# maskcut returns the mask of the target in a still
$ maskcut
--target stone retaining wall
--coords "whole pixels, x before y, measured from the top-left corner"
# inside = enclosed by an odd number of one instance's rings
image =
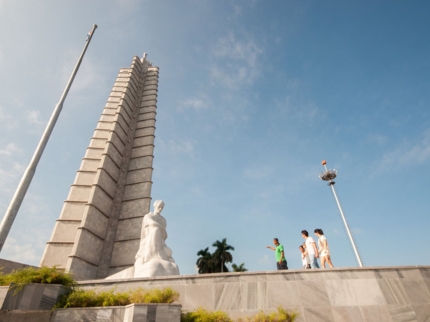
[[[131,304],[126,306],[108,307],[80,308],[57,309],[54,312],[50,322],[70,322],[87,321],[120,322],[180,322],[181,306],[173,304]]]
[[[116,280],[96,280],[79,282],[80,286],[87,289],[107,290],[115,287],[118,292],[138,287],[149,288],[171,287],[180,293],[180,300],[183,310],[192,310],[199,306],[212,310],[224,310],[234,318],[254,314],[260,311],[274,311],[279,305],[300,312],[300,321],[408,321],[429,321],[430,313],[430,266],[410,266],[406,267],[378,267],[307,270],[231,273],[180,276]]]

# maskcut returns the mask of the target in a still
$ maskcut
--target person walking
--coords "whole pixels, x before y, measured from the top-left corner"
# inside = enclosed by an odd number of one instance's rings
[[[309,255],[310,263],[312,269],[320,268],[319,267],[318,262],[317,260],[319,256],[317,248],[315,242],[312,237],[308,237],[310,236],[306,230],[302,230],[301,232],[302,236],[305,240],[306,245],[306,249],[304,255]]]
[[[284,252],[284,248],[283,245],[280,244],[278,238],[274,238],[273,243],[276,246],[274,247],[270,246],[266,246],[266,248],[271,249],[275,251],[275,253],[277,264],[277,270],[287,270],[288,268],[287,263]]]
[[[301,251],[302,267],[304,269],[309,269],[311,268],[310,264],[310,260],[308,255],[304,255],[305,251],[305,245],[300,245],[299,247],[300,253]]]
[[[324,235],[323,230],[318,228],[314,230],[315,235],[318,237],[318,246],[319,250],[318,250],[321,262],[321,268],[326,268],[324,263],[328,264],[330,268],[334,268],[334,267],[331,261],[330,252],[328,242],[325,236]]]

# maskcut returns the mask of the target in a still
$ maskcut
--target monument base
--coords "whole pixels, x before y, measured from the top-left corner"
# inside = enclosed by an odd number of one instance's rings
[[[266,312],[274,311],[280,306],[300,313],[299,321],[426,321],[430,315],[430,266],[404,266],[402,267],[382,267],[344,268],[309,270],[295,270],[259,272],[225,273],[159,277],[80,281],[79,286],[85,289],[109,290],[115,287],[118,292],[140,287],[148,289],[155,288],[171,287],[180,294],[179,302],[184,310],[192,310],[200,306],[210,310],[224,310],[233,318],[252,315],[262,310]]]
[[[179,270],[176,264],[172,262],[163,260],[152,260],[145,263],[140,263],[136,260],[135,266],[125,269],[104,279],[108,280],[125,279],[145,277],[168,276],[179,276]]]

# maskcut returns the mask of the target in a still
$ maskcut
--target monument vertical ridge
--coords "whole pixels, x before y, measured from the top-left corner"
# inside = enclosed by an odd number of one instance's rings
[[[140,234],[143,215],[149,212],[151,198],[154,140],[158,79],[158,67],[154,67],[145,58],[134,57],[130,68],[122,68],[119,72],[90,142],[59,218],[56,223],[50,240],[47,244],[40,265],[57,265],[81,279],[103,278],[126,268],[133,266],[139,246]]]

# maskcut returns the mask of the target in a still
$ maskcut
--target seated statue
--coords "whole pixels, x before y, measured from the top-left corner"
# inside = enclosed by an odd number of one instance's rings
[[[142,225],[140,246],[135,258],[136,260],[134,266],[134,277],[147,277],[160,276],[179,275],[179,270],[172,256],[172,250],[164,243],[167,237],[166,224],[166,219],[160,214],[164,207],[164,202],[158,199],[154,204],[154,212],[147,213],[144,217]]]

